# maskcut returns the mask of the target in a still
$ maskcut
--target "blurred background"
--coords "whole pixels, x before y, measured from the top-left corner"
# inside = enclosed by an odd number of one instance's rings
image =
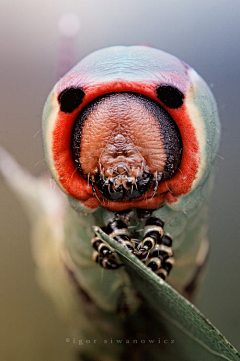
[[[240,77],[240,45],[239,41],[240,27],[240,0],[204,0],[200,1],[184,0],[178,1],[156,0],[147,1],[133,0],[87,0],[83,1],[69,0],[39,0],[31,1],[1,0],[1,39],[1,105],[0,142],[19,162],[33,174],[38,175],[48,173],[44,159],[41,132],[41,114],[46,97],[56,81],[56,66],[59,56],[59,49],[65,46],[60,39],[59,30],[59,19],[66,13],[74,13],[80,21],[80,29],[75,41],[75,62],[79,61],[82,57],[99,48],[114,45],[131,45],[141,43],[147,43],[177,56],[193,66],[210,86],[217,100],[222,126],[222,140],[218,155],[215,188],[210,204],[210,227],[211,251],[208,273],[198,304],[199,308],[236,348],[240,348],[240,325],[239,258],[240,244],[239,240],[240,164],[239,160],[240,148],[240,123],[239,119],[240,109],[239,87]],[[68,359],[69,346],[64,339],[69,336],[66,327],[58,317],[54,306],[48,298],[40,289],[35,279],[35,267],[32,259],[29,238],[29,225],[21,207],[1,180],[0,275],[1,355],[2,360],[11,361],[22,360],[27,361],[54,360],[63,361]]]

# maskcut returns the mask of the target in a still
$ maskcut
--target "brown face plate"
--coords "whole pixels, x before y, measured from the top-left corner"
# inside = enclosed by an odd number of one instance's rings
[[[102,96],[89,103],[77,117],[73,130],[72,141],[73,157],[81,173],[96,183],[99,190],[106,198],[115,199],[108,196],[107,192],[101,192],[101,186],[111,187],[114,194],[121,189],[132,190],[133,198],[138,198],[146,191],[151,182],[171,177],[179,166],[181,157],[181,137],[176,125],[168,113],[156,102],[144,96],[134,93],[123,92],[125,93],[113,93]],[[137,182],[145,177],[144,191],[139,193],[133,193],[133,188],[138,186]],[[120,192],[116,199],[124,199],[125,195]],[[130,193],[126,197],[131,198]],[[95,180],[101,179],[100,183]]]

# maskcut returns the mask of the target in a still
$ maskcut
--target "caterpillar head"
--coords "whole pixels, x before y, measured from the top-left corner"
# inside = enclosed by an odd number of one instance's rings
[[[187,195],[204,183],[210,171],[213,160],[213,154],[218,142],[217,128],[218,121],[214,99],[208,87],[195,71],[175,57],[156,49],[143,46],[123,47],[119,46],[100,50],[86,57],[55,85],[46,102],[43,118],[43,124],[46,158],[53,177],[70,198],[89,210],[94,210],[100,205],[114,211],[133,208],[155,209],[166,203],[175,207],[185,199]]]

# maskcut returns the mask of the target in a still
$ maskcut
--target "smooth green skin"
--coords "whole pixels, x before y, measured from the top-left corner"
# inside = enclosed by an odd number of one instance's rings
[[[114,311],[117,307],[117,300],[125,281],[123,277],[122,269],[118,269],[113,271],[109,270],[99,269],[99,265],[92,263],[92,256],[93,250],[89,241],[94,237],[93,226],[106,226],[110,219],[114,219],[114,213],[100,207],[96,212],[90,214],[78,213],[69,208],[65,222],[65,231],[66,237],[65,244],[72,261],[75,267],[75,272],[82,286],[91,296],[96,304],[105,310],[110,311]],[[169,233],[174,240],[173,245],[174,255],[176,263],[168,279],[169,283],[180,292],[183,293],[184,288],[192,279],[196,270],[196,259],[202,240],[207,238],[207,232],[206,223],[208,214],[207,210],[207,206],[204,202],[198,204],[192,211],[186,213],[174,211],[167,206],[162,207],[154,212],[152,216],[157,216],[164,220],[165,224],[164,228],[165,232]],[[139,223],[138,219],[133,216],[129,229],[137,236],[139,241],[143,239],[143,233],[144,221]],[[115,292],[108,292],[109,289]]]
[[[131,277],[129,278],[128,268],[122,267],[116,270],[107,270],[102,268],[97,264],[92,261],[92,256],[93,250],[90,244],[90,240],[94,235],[93,229],[96,225],[101,226],[107,224],[110,219],[114,217],[114,213],[101,208],[90,214],[78,213],[69,207],[64,218],[64,231],[65,237],[64,242],[72,263],[75,276],[82,288],[86,291],[97,307],[97,313],[101,319],[103,314],[102,322],[108,323],[109,330],[105,334],[105,339],[116,338],[121,338],[126,339],[131,336],[135,338],[140,330],[144,333],[144,338],[149,336],[149,329],[151,330],[153,326],[150,320],[154,319],[153,325],[155,322],[155,315],[149,316],[150,309],[139,307],[139,299],[136,295],[136,290],[134,289],[135,281],[131,282]],[[201,203],[190,212],[186,214],[174,211],[166,206],[153,213],[165,220],[165,230],[174,236],[174,250],[176,258],[180,260],[180,264],[175,265],[168,280],[174,287],[182,291],[184,286],[191,280],[195,271],[196,267],[195,259],[198,252],[201,241],[206,235],[206,219],[207,215],[205,203]],[[142,239],[142,230],[145,222],[138,223],[133,217],[131,226],[131,230],[139,235],[139,239]],[[118,315],[117,312],[120,297],[123,303],[127,303],[130,310],[130,314],[125,316]],[[91,321],[91,338],[99,339],[99,327],[94,320]],[[89,332],[86,333],[85,326],[78,329],[79,338],[87,339],[89,336]],[[159,349],[151,346],[150,351],[152,360],[161,360],[157,357]],[[155,339],[161,336],[165,338],[167,333],[155,331],[151,337]],[[96,357],[99,351],[98,344],[91,349],[92,357]],[[116,348],[120,354],[124,351],[123,344]],[[104,359],[109,352],[109,348],[104,348]],[[134,330],[130,336],[127,331],[129,328]],[[87,310],[85,310],[81,317],[85,317]],[[172,338],[172,332],[169,330],[170,337]],[[160,318],[158,323],[162,324]],[[126,353],[129,349],[125,348]],[[116,349],[114,354],[117,355]]]

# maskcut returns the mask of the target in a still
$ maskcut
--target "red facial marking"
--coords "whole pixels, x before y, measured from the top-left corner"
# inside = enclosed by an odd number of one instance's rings
[[[85,94],[82,104],[70,114],[59,111],[53,133],[53,144],[52,149],[54,164],[59,177],[60,182],[67,194],[82,201],[87,208],[96,208],[100,205],[113,211],[117,211],[132,208],[147,208],[152,209],[160,207],[166,201],[170,203],[177,202],[177,197],[189,192],[197,173],[199,162],[199,147],[195,131],[185,105],[177,109],[170,109],[161,104],[168,112],[172,117],[177,125],[181,134],[183,149],[181,164],[179,169],[171,179],[159,183],[159,186],[155,195],[150,189],[145,195],[138,199],[130,202],[106,201],[98,191],[97,198],[93,193],[92,187],[88,183],[78,172],[73,161],[71,147],[71,138],[74,121],[81,110],[88,103],[95,98],[101,95],[114,92],[125,92],[129,91],[138,93],[146,96],[160,103],[157,98],[155,89],[159,84],[148,82],[140,83],[116,81],[112,83],[105,83],[83,87]]]

